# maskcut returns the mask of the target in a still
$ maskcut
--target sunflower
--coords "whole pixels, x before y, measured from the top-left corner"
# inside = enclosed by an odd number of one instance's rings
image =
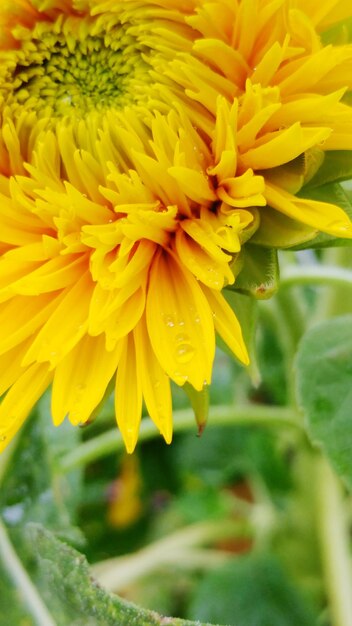
[[[0,407],[0,439],[3,448],[15,434],[42,393],[52,382],[52,415],[56,426],[67,416],[73,424],[85,424],[113,382],[116,418],[129,453],[136,445],[143,404],[167,442],[172,438],[172,410],[170,381],[200,392],[210,384],[217,332],[241,362],[249,363],[238,320],[222,294],[223,288],[234,283],[242,247],[248,239],[269,245],[277,224],[289,230],[299,221],[307,239],[320,230],[338,237],[352,237],[352,223],[341,208],[295,195],[328,150],[351,150],[352,111],[344,99],[352,72],[352,45],[323,45],[319,32],[352,15],[345,2],[311,3],[309,8],[292,0],[221,0],[210,2],[198,0],[18,0],[4,3],[0,11],[0,254],[0,394],[6,394]],[[298,175],[291,175],[298,161],[303,163]]]

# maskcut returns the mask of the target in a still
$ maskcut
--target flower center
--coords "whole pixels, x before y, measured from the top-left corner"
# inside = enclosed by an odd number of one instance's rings
[[[150,82],[149,71],[150,67],[143,57],[146,52],[145,46],[129,33],[128,25],[114,24],[110,29],[98,28],[94,21],[71,18],[65,21],[60,20],[53,24],[39,23],[29,38],[22,42],[21,48],[8,53],[6,77],[1,89],[4,104],[10,106],[13,112],[19,108],[59,116],[75,114],[81,116],[93,109],[103,110],[113,106],[119,108],[132,103],[142,103],[145,92],[142,86]]]

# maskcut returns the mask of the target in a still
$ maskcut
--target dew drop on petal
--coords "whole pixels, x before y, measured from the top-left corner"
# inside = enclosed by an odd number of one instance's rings
[[[189,362],[193,357],[195,353],[195,349],[194,348],[190,342],[185,342],[178,345],[177,346],[175,352],[175,358],[177,362],[181,364],[185,364]]]
[[[188,376],[177,371],[175,373],[174,371],[173,377],[172,377],[176,384],[180,386],[184,385],[187,381],[188,380]]]
[[[173,315],[168,314],[163,316],[163,320],[165,324],[168,328],[173,328],[175,325],[175,319]]]

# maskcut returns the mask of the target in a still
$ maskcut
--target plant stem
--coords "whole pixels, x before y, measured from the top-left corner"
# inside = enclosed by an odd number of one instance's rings
[[[239,531],[243,537],[243,522],[239,523],[224,521],[196,523],[181,529],[149,545],[133,554],[109,559],[93,565],[91,569],[94,576],[103,587],[112,591],[119,592],[140,578],[149,574],[158,566],[172,563],[190,567],[206,567],[217,566],[232,556],[231,554],[209,549],[205,550],[196,550],[194,546],[199,546],[214,540],[237,536]]]
[[[339,286],[351,289],[352,287],[352,271],[344,268],[339,267],[319,265],[307,265],[303,266],[294,265],[286,266],[282,272],[280,282],[280,290],[288,287],[310,285],[335,286]]]
[[[329,599],[333,626],[352,626],[352,572],[349,551],[349,534],[343,500],[342,486],[326,460],[322,457],[316,461],[316,506],[318,531],[321,547],[322,560],[326,583],[327,592]]]
[[[12,580],[17,590],[18,590],[37,626],[56,626],[56,625],[43,602],[17,555],[10,540],[5,527],[0,519],[0,557],[7,573]]]
[[[287,426],[300,428],[297,412],[290,408],[261,405],[245,405],[240,407],[228,406],[215,406],[211,408],[210,417],[207,428],[219,426],[248,425]],[[59,469],[63,472],[67,472],[77,467],[89,463],[114,452],[125,449],[121,434],[114,428],[82,444],[61,459]],[[173,417],[174,433],[183,432],[191,430],[197,431],[197,427],[192,409],[175,411]],[[160,435],[150,419],[143,419],[141,424],[139,438],[139,442],[148,441]]]

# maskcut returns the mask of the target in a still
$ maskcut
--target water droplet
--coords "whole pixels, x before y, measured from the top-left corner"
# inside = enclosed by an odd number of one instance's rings
[[[175,325],[175,319],[173,315],[164,315],[163,318],[163,320],[165,324],[168,328],[173,328]]]
[[[180,333],[176,335],[175,340],[178,345],[185,343],[190,343],[190,338],[188,334],[182,333]]]
[[[7,438],[6,435],[0,435],[0,442],[2,442],[6,441]]]
[[[187,382],[188,378],[188,376],[177,371],[178,372],[174,372],[173,377],[174,380],[177,385],[181,386]]]
[[[195,353],[195,349],[194,348],[191,344],[190,342],[183,342],[185,343],[180,343],[177,347],[175,353],[175,358],[177,362],[181,364],[185,364],[189,362],[193,357]]]

